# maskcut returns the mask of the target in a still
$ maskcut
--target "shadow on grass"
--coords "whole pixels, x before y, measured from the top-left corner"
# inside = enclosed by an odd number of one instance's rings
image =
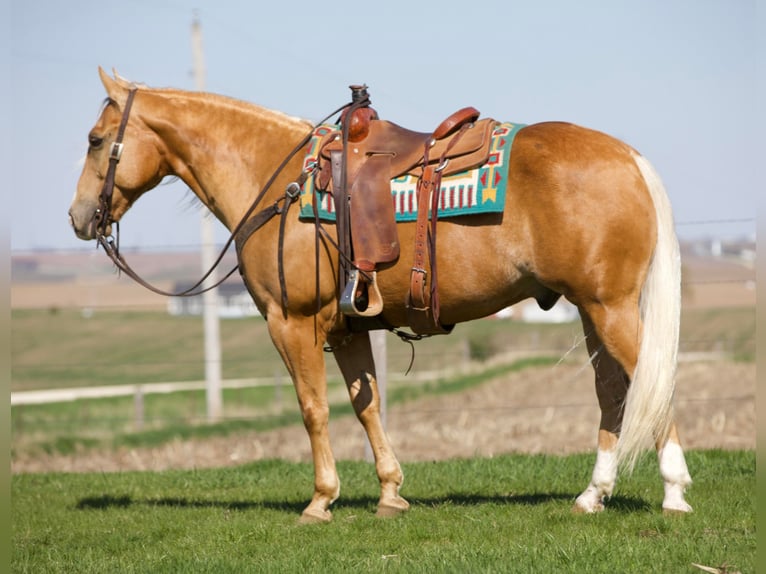
[[[188,508],[192,509],[205,508],[214,508],[237,511],[245,511],[257,509],[268,509],[300,514],[307,504],[308,500],[298,502],[280,501],[228,501],[175,498],[138,499],[125,495],[121,496],[103,495],[96,497],[87,497],[80,500],[74,507],[78,510],[106,510],[138,506]],[[533,493],[514,495],[469,495],[463,494],[427,497],[415,497],[408,499],[413,507],[437,507],[441,505],[478,506],[485,504],[506,504],[524,506],[535,506],[558,501],[568,501],[573,503],[576,495],[557,493]],[[613,512],[628,513],[651,510],[651,505],[640,498],[621,496],[616,496],[608,500],[607,509]],[[342,498],[332,506],[336,509],[348,508],[367,509],[376,508],[378,498],[363,496]]]
[[[409,499],[413,506],[437,506],[443,504],[451,504],[461,506],[478,506],[484,504],[505,504],[521,506],[537,506],[552,502],[564,501],[573,505],[577,495],[564,493],[530,493],[528,494],[504,495],[496,495],[492,496],[463,494],[438,497],[413,498]],[[640,498],[628,496],[615,496],[606,501],[607,510],[613,512],[628,513],[651,510],[652,505]]]
[[[116,508],[127,508],[136,506],[190,508],[188,509],[211,508],[239,511],[243,511],[266,508],[295,513],[300,513],[307,503],[302,502],[286,502],[268,501],[264,502],[250,501],[224,501],[174,498],[139,499],[127,495],[123,496],[102,495],[104,496],[82,498],[74,507],[78,510],[108,510]]]

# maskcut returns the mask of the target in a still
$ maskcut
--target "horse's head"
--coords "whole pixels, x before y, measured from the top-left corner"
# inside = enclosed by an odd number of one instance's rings
[[[141,119],[142,104],[139,90],[133,97],[135,103],[129,107],[129,94],[135,86],[116,76],[112,78],[99,67],[99,73],[108,96],[97,122],[88,134],[88,149],[84,165],[69,212],[70,222],[78,237],[85,240],[94,239],[99,232],[108,236],[111,232],[111,223],[118,221],[141,194],[157,185],[167,173],[167,166],[163,160],[161,140]],[[109,181],[110,157],[116,166],[112,168],[114,185]],[[121,142],[117,142],[121,122],[125,122],[124,131]]]

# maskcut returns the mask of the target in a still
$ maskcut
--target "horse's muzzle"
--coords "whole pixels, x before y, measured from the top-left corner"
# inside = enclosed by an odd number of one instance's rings
[[[78,238],[84,240],[92,240],[96,238],[94,221],[96,212],[95,208],[87,209],[78,209],[73,206],[69,211],[69,222],[75,233]]]

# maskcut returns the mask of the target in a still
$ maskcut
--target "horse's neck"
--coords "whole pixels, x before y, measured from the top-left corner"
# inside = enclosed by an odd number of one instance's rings
[[[310,123],[271,110],[219,96],[189,92],[180,92],[166,99],[162,113],[167,124],[164,130],[155,128],[168,148],[168,161],[171,170],[185,182],[205,205],[230,229],[235,226],[279,165],[311,128]],[[293,179],[298,176],[302,160],[299,152],[284,170],[284,177]],[[276,185],[265,194],[263,206],[272,202],[285,190]]]

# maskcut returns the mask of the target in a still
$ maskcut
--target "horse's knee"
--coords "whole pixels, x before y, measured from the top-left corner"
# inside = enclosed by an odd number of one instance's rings
[[[301,403],[301,412],[305,428],[311,435],[316,432],[321,432],[326,429],[329,419],[329,405],[321,402],[307,402]]]

